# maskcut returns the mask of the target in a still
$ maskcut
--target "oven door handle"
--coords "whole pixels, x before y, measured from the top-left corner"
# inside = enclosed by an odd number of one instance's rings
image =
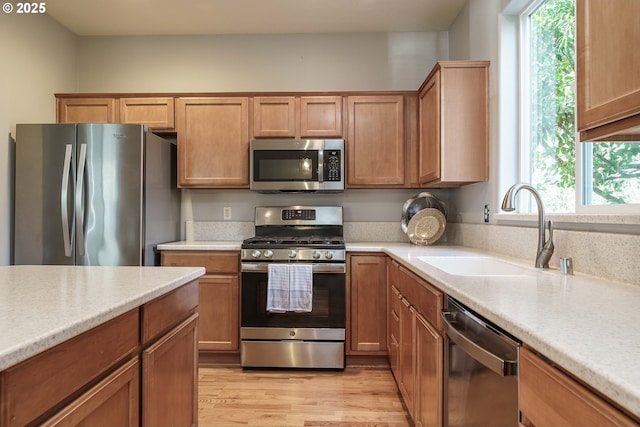
[[[346,263],[312,263],[312,270],[314,274],[319,273],[346,273]],[[264,273],[268,272],[268,267],[269,263],[246,263],[242,262],[241,265],[241,272],[254,273]]]
[[[497,374],[504,376],[517,375],[517,360],[506,360],[488,349],[484,348],[465,335],[463,331],[459,330],[455,325],[458,323],[450,312],[441,312],[444,328],[448,339],[457,345],[471,357]],[[482,334],[497,334],[488,328],[482,328]]]

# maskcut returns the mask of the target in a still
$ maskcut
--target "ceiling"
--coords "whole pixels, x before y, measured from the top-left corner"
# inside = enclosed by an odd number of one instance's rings
[[[447,30],[468,0],[89,0],[57,0],[47,3],[47,13],[70,30],[80,36],[101,35],[181,35],[236,34],[333,33],[342,32],[427,32]]]

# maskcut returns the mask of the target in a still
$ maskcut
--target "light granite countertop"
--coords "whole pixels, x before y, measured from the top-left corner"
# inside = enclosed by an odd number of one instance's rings
[[[529,262],[459,246],[416,246],[404,243],[380,242],[346,242],[347,251],[360,252],[384,252],[421,277],[534,348],[577,377],[640,418],[640,359],[637,354],[640,344],[640,287],[585,275],[563,275],[556,269],[533,269],[533,259]],[[419,257],[432,256],[492,256],[527,270],[525,276],[463,276],[449,274],[419,259]],[[159,249],[208,250],[240,250],[240,242],[194,242],[163,244]]]
[[[203,275],[205,270],[199,267],[93,267],[71,266],[2,266],[0,270],[0,371],[14,365],[65,341],[187,283]]]

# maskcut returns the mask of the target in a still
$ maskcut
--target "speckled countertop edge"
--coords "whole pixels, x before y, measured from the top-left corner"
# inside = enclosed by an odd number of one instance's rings
[[[147,302],[200,277],[205,272],[204,268],[184,267],[87,267],[65,266],[5,266],[0,268],[0,371],[19,363]]]

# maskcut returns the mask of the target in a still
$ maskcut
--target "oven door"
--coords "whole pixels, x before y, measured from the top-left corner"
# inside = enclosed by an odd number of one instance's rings
[[[313,264],[313,282],[312,311],[301,313],[296,312],[274,313],[267,311],[266,306],[267,301],[268,263],[242,263],[241,316],[241,327],[246,328],[345,328],[346,318],[346,265],[342,263],[323,263]]]

